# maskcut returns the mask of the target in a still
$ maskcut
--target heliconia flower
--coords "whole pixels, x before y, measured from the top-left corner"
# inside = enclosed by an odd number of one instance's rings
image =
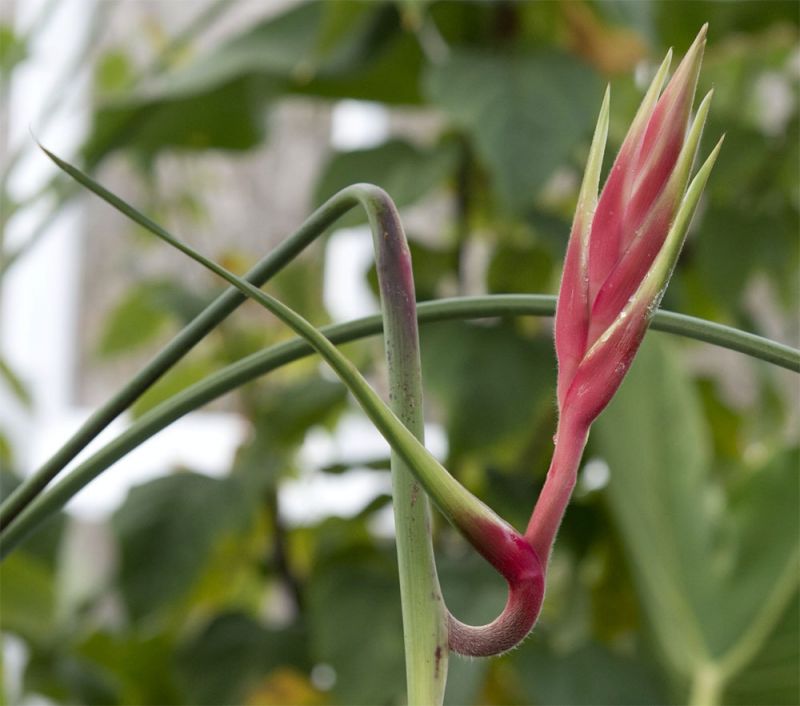
[[[671,59],[670,53],[660,67],[634,119],[599,198],[597,192],[608,127],[609,93],[604,98],[580,192],[567,252],[556,311],[555,338],[558,363],[558,394],[559,416],[554,452],[547,477],[523,537],[470,508],[460,526],[470,541],[509,582],[509,598],[503,613],[491,624],[480,627],[465,626],[449,616],[451,648],[466,655],[496,654],[516,644],[534,624],[542,603],[547,566],[554,539],[571,496],[591,423],[615,394],[639,346],[670,277],[701,194],[721,146],[721,140],[691,181],[690,176],[710,104],[711,93],[703,99],[692,122],[690,118],[707,30],[703,27],[660,97]]]
[[[666,57],[647,92],[619,152],[599,199],[596,195],[608,126],[609,96],[607,91],[600,113],[581,190],[564,265],[555,321],[555,342],[558,361],[558,402],[561,415],[568,413],[590,424],[612,397],[627,370],[666,287],[703,188],[721,145],[717,145],[689,185],[690,174],[710,104],[711,92],[703,99],[690,126],[690,115],[707,32],[703,27],[659,99],[659,94],[670,65],[671,55]]]
[[[594,136],[575,214],[558,297],[555,322],[555,344],[558,363],[557,393],[559,420],[552,462],[525,535],[545,567],[556,533],[575,484],[577,470],[591,423],[613,397],[630,365],[668,283],[697,204],[721,146],[721,139],[690,182],[691,172],[710,105],[711,92],[702,100],[693,121],[689,121],[707,32],[704,25],[660,97],[672,57],[669,52],[651,84],[625,138],[599,198],[597,192],[608,128],[609,92],[605,95]]]

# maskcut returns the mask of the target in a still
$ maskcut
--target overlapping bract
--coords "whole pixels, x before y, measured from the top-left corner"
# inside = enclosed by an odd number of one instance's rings
[[[608,126],[609,96],[607,92],[596,129],[576,211],[558,299],[555,328],[556,350],[559,364],[558,401],[562,416],[567,410],[588,425],[609,402],[627,370],[667,284],[698,201],[721,144],[717,145],[690,184],[689,178],[710,104],[711,92],[703,99],[690,125],[690,115],[705,43],[706,30],[704,26],[659,98],[672,56],[666,57],[647,92],[624,141],[599,198],[597,192]]]

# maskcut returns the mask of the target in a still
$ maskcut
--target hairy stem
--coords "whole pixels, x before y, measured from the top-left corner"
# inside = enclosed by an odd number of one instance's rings
[[[526,539],[541,558],[545,568],[557,533],[577,479],[577,471],[588,436],[588,426],[574,420],[567,414],[560,417],[555,438],[555,447],[544,485],[535,506],[525,534]]]

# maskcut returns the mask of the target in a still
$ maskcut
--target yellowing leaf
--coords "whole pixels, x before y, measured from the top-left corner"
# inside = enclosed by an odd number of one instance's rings
[[[248,706],[282,706],[286,704],[292,704],[298,706],[315,706],[328,703],[325,695],[314,687],[306,676],[296,670],[289,667],[280,667],[274,671],[252,691],[247,696],[245,702]]]
[[[587,5],[581,2],[566,2],[561,4],[562,11],[567,24],[571,49],[585,58],[605,74],[626,74],[632,72],[639,60],[646,56],[646,46],[636,33],[621,27],[613,27],[602,22]]]

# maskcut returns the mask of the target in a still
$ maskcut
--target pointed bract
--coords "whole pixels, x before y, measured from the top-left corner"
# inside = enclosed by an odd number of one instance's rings
[[[593,216],[596,208],[600,174],[607,138],[611,89],[607,88],[598,118],[580,191],[564,266],[555,322],[555,343],[559,360],[558,395],[561,400],[562,382],[565,386],[585,351],[589,309],[587,278],[588,254],[588,238]]]
[[[710,104],[711,92],[704,98],[690,127],[689,120],[705,44],[706,29],[704,25],[660,96],[670,61],[669,53],[647,92],[616,159],[592,215],[588,216],[590,203],[585,192],[596,180],[598,153],[595,146],[602,119],[607,127],[608,105],[604,102],[589,160],[567,252],[558,301],[555,326],[556,350],[559,364],[558,401],[562,416],[567,408],[588,425],[610,400],[625,374],[664,291],[701,192],[719,149],[719,144],[687,188]]]

